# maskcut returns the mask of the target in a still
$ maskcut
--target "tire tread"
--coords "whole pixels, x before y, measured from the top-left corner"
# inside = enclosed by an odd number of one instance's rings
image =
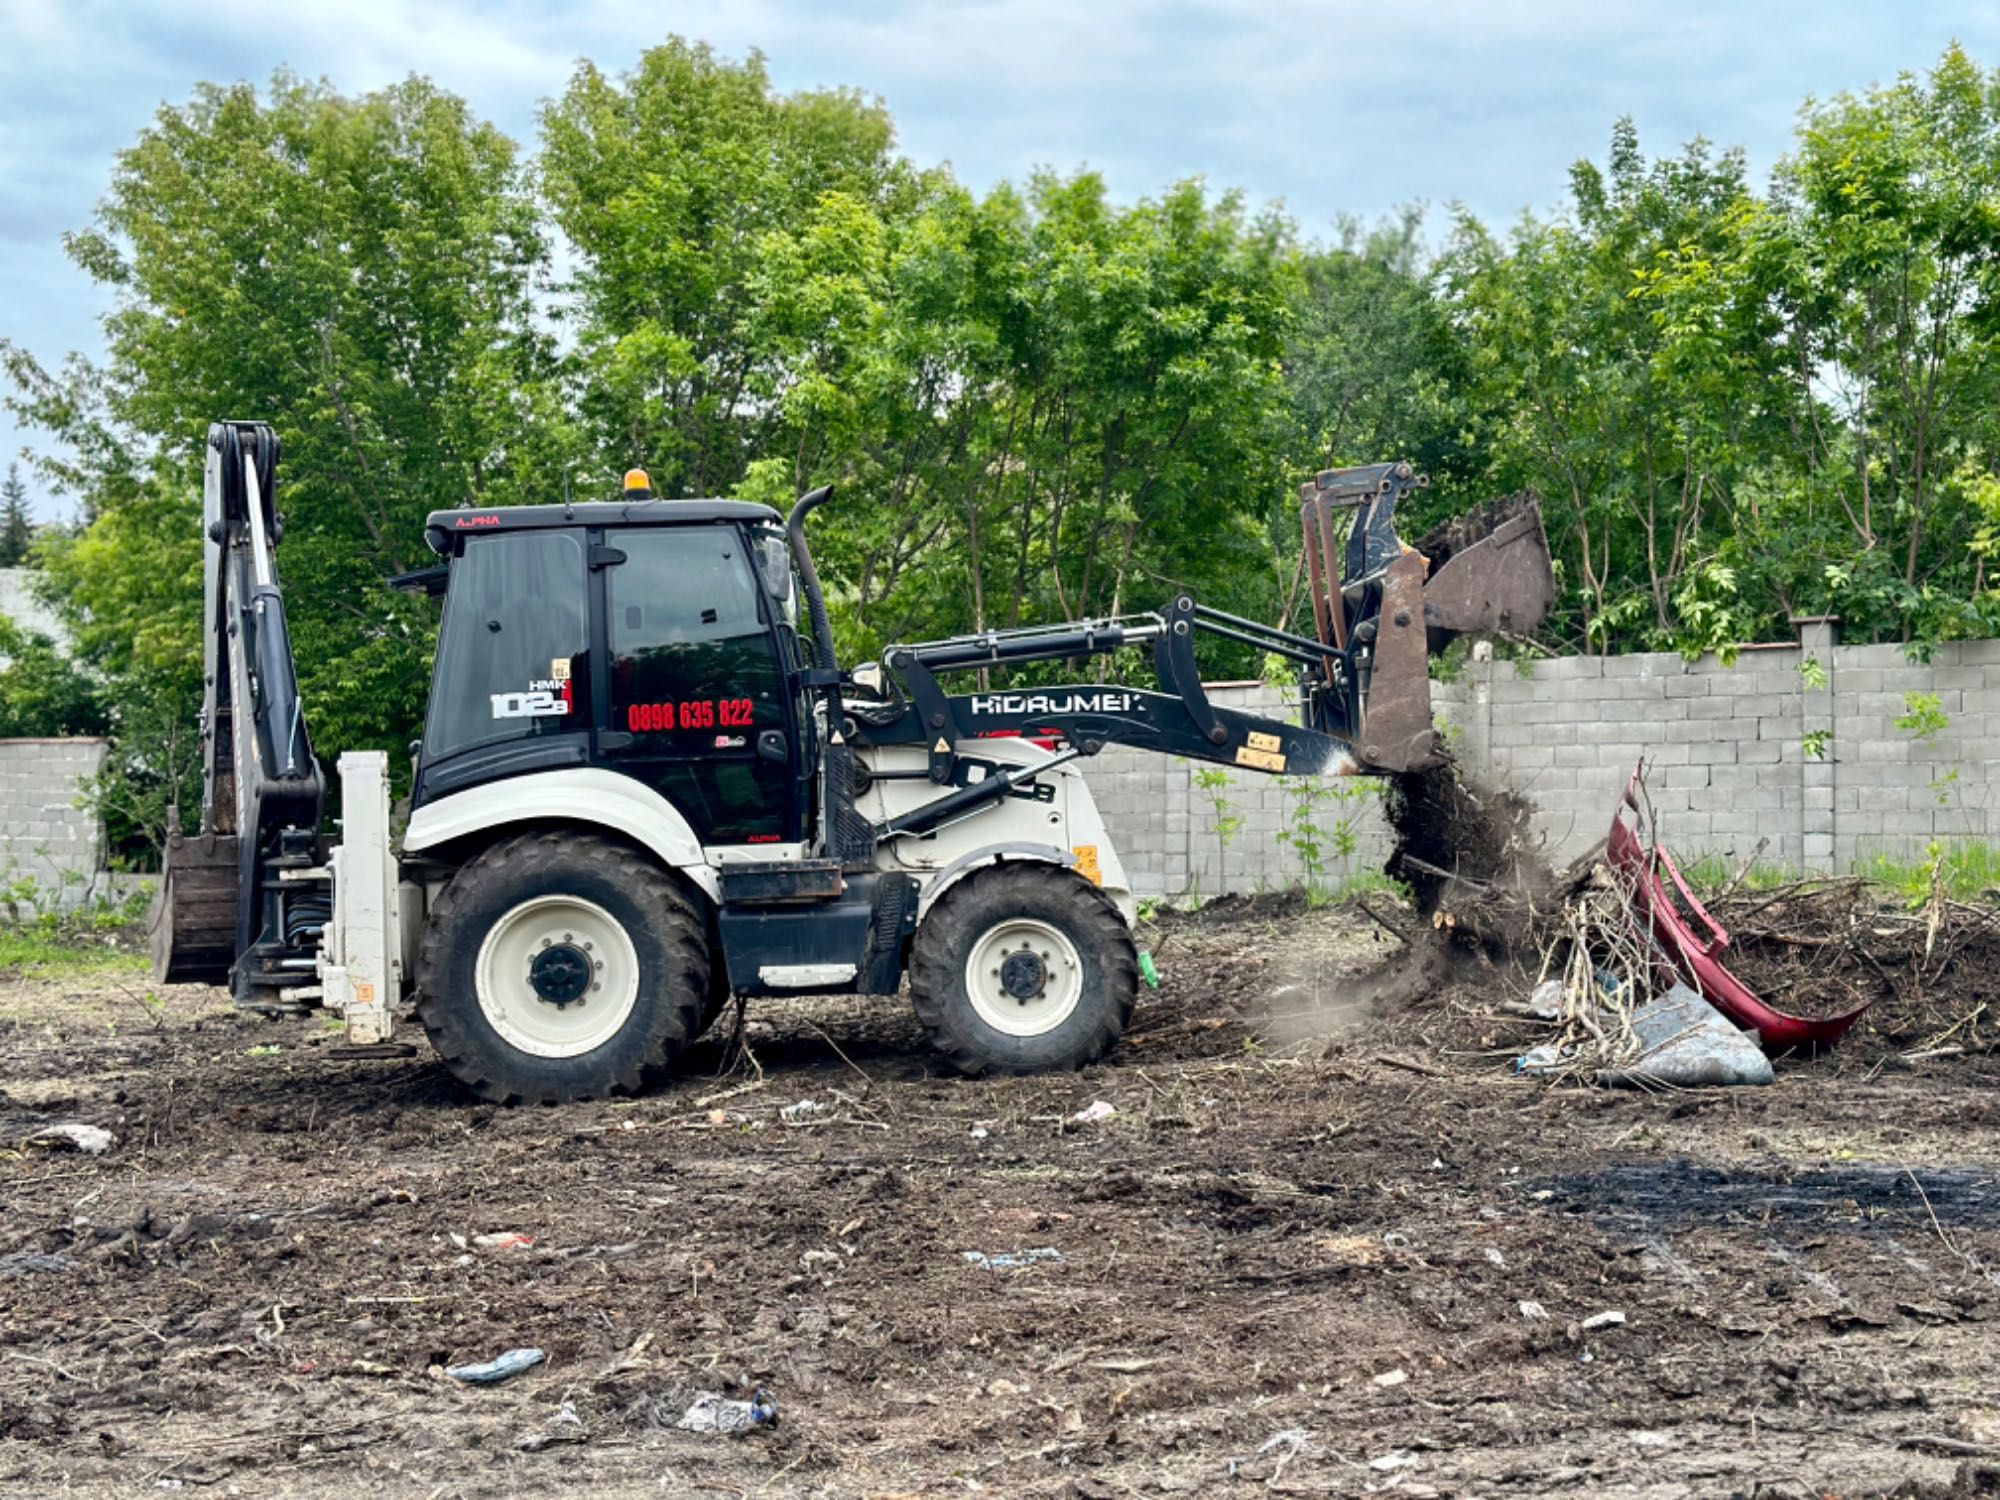
[[[1039,1069],[996,1061],[952,1037],[946,1013],[969,945],[979,936],[971,915],[976,899],[1019,886],[1040,896],[1053,878],[1062,882],[1061,898],[1080,930],[1096,940],[1111,1006],[1101,1012],[1088,1038],[1075,1051],[1067,1065],[1075,1069],[1101,1059],[1123,1034],[1137,1000],[1138,962],[1133,936],[1115,907],[1099,888],[1069,872],[1038,863],[999,863],[976,871],[945,893],[917,931],[911,954],[910,981],[913,1009],[937,1050],[955,1070],[968,1075],[1029,1073]]]
[[[700,1031],[710,963],[702,917],[675,877],[644,853],[615,838],[545,828],[499,840],[454,874],[428,915],[420,941],[416,967],[416,1010],[434,1049],[450,1072],[485,1101],[550,1103],[636,1092],[671,1065]],[[659,913],[658,935],[667,957],[667,984],[674,1003],[659,1007],[645,1054],[625,1057],[601,1077],[577,1087],[532,1084],[516,1088],[490,1076],[471,1029],[478,1001],[453,1000],[443,993],[449,950],[468,911],[501,885],[524,893],[547,888],[575,858],[592,856],[621,865],[621,881],[635,900]]]

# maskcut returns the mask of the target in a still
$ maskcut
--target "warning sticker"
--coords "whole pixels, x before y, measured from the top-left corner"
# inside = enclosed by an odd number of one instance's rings
[[[570,680],[571,675],[571,658],[552,658],[550,676],[552,680],[559,682]]]
[[[1260,770],[1277,773],[1285,772],[1286,758],[1282,753],[1254,748],[1247,745],[1236,750],[1235,760],[1237,764]]]
[[[934,751],[939,754],[946,754],[950,753],[951,747],[948,741],[941,735],[933,747]]]
[[[1076,858],[1078,873],[1097,885],[1102,885],[1102,878],[1098,846],[1094,844],[1073,846],[1072,852]]]
[[[1250,748],[1261,751],[1274,752],[1281,750],[1281,739],[1278,735],[1254,731],[1247,733],[1247,742]]]

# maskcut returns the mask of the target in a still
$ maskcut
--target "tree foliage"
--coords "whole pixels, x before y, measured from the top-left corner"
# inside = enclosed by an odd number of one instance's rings
[[[1577,164],[1563,206],[1499,230],[1458,211],[1434,254],[1419,209],[1314,244],[1281,215],[1193,181],[1122,203],[1088,170],[975,191],[900,154],[886,107],[852,90],[778,91],[762,63],[672,39],[617,73],[585,63],[543,111],[533,158],[423,79],[357,98],[280,74],[267,89],[201,87],[124,151],[95,225],[69,242],[78,265],[115,292],[107,364],[44,366],[0,340],[14,410],[55,438],[40,474],[85,523],[39,547],[86,662],[105,682],[135,826],[150,829],[185,776],[198,666],[200,442],[216,416],[261,416],[283,434],[284,579],[319,748],[401,744],[419,727],[432,633],[428,607],[385,591],[383,577],[413,564],[427,510],[602,494],[634,462],[666,493],[728,494],[779,503],[820,482],[840,488],[814,534],[845,654],[943,632],[1131,610],[1186,586],[1228,609],[1300,624],[1294,486],[1318,468],[1408,456],[1438,480],[1413,524],[1521,488],[1543,495],[1562,591],[1549,640],[1578,648],[1707,650],[1788,636],[1793,615],[1840,613],[1849,637],[1927,643],[2000,625],[1990,569],[2000,550],[2000,410],[1992,354],[2000,329],[2000,84],[1955,48],[1926,74],[1805,106],[1793,152],[1761,187],[1738,154],[1700,142],[1651,158],[1622,121],[1603,161]]]
[[[22,629],[6,616],[0,614],[0,739],[103,735],[110,725],[96,685],[44,635]]]
[[[19,567],[28,564],[34,539],[34,533],[27,505],[27,488],[20,475],[18,461],[9,464],[5,480],[0,482],[0,567]]]

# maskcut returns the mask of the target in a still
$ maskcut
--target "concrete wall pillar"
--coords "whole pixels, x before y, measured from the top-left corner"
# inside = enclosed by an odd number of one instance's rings
[[[1835,681],[1838,616],[1794,617],[1801,655],[1800,777],[1801,789],[1799,828],[1802,867],[1809,871],[1830,872],[1835,869],[1838,836],[1836,784],[1838,760],[1837,751]]]

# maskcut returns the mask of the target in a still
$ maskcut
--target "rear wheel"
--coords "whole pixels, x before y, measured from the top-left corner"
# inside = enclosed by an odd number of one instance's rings
[[[550,831],[514,836],[491,847],[455,874],[430,915],[417,961],[418,1014],[437,1052],[454,1075],[483,1097],[496,1101],[554,1102],[635,1091],[650,1073],[668,1068],[699,1030],[708,989],[709,962],[702,921],[672,878],[646,856],[610,838]]]
[[[915,1009],[939,1051],[960,1071],[1016,1073],[1079,1067],[1100,1058],[1122,1034],[1137,996],[1137,957],[1131,934],[1110,901],[1096,887],[1071,872],[1043,863],[1010,863],[978,870],[942,895],[917,930],[911,958],[911,986]]]

